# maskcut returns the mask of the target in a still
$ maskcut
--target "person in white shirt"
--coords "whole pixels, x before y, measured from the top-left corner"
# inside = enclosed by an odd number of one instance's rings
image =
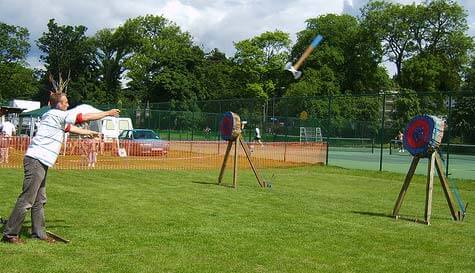
[[[16,133],[16,129],[14,125],[9,121],[5,121],[2,125],[1,128],[1,132],[3,132],[5,136],[10,137],[15,135]]]
[[[261,137],[260,130],[257,126],[255,129],[255,135],[254,140],[260,144],[262,147],[263,145],[263,144],[261,140]]]
[[[9,161],[9,153],[10,137],[14,136],[16,133],[16,129],[14,125],[10,122],[9,121],[5,121],[4,123],[0,125],[0,163],[8,163]]]
[[[31,208],[32,237],[49,242],[54,242],[54,239],[46,235],[44,212],[44,206],[46,202],[46,189],[45,187],[48,168],[53,166],[58,156],[62,145],[65,132],[70,132],[82,135],[97,136],[100,134],[94,131],[83,129],[73,125],[89,121],[101,119],[107,116],[118,116],[120,111],[115,109],[98,113],[80,114],[72,116],[66,111],[69,106],[67,96],[60,90],[51,94],[50,99],[51,109],[42,116],[39,127],[28,148],[24,158],[24,179],[22,191],[18,198],[11,214],[4,228],[2,241],[17,244],[24,242],[18,237],[27,211]]]

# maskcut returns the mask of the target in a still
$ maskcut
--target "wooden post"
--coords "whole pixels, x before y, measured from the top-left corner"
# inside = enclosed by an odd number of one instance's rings
[[[238,146],[237,141],[234,141],[234,158],[233,175],[233,187],[236,188],[237,180],[237,175],[238,157]]]
[[[251,155],[248,146],[244,142],[240,134],[235,140],[228,141],[228,144],[218,179],[218,184],[222,183],[222,180],[231,149],[234,144],[234,152],[233,175],[233,187],[236,188],[237,186],[237,181],[238,163],[239,159],[238,154],[238,141],[244,151],[250,165],[254,173],[258,183],[261,187],[265,187],[266,185],[265,181],[261,177],[258,172],[251,158]]]
[[[425,215],[425,223],[430,226],[431,210],[432,203],[433,185],[434,178],[435,158],[435,152],[431,153],[429,157],[428,168],[428,173],[426,190],[426,194]]]
[[[435,154],[435,158],[436,168],[446,199],[452,216],[454,220],[460,220],[455,210],[454,202],[451,195],[449,188],[448,182],[445,175],[444,174],[442,163],[440,156],[436,151]]]
[[[257,173],[257,169],[254,165],[252,160],[250,156],[250,152],[248,147],[243,141],[241,136],[238,137],[239,141],[245,153],[251,167],[255,175],[258,182],[261,187],[265,187],[266,186],[264,181],[261,178],[258,172]]]
[[[219,185],[222,181],[222,180],[226,166],[230,151],[232,147],[233,143],[233,141],[228,141],[227,149],[226,150],[223,161],[219,176],[218,183]]]
[[[420,158],[421,157],[415,156],[412,161],[410,168],[406,176],[405,181],[402,187],[397,200],[395,206],[393,210],[393,216],[397,218],[401,206],[406,193],[417,166],[419,162]]]
[[[442,163],[440,156],[437,151],[434,151],[429,154],[428,170],[427,175],[426,195],[425,206],[425,224],[430,225],[431,212],[432,208],[432,202],[434,182],[434,169],[436,170],[444,192],[453,220],[461,220],[457,213],[446,176],[444,175]],[[396,204],[393,210],[393,215],[397,220],[399,211],[408,188],[418,163],[421,157],[415,156],[412,161],[410,169],[406,176],[405,181],[397,199]]]

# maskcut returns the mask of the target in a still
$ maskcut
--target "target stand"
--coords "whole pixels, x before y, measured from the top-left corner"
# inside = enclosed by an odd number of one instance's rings
[[[222,138],[228,142],[226,150],[220,172],[218,180],[218,184],[221,184],[224,173],[231,151],[234,145],[233,166],[233,187],[236,188],[237,186],[238,158],[238,146],[241,146],[252,169],[260,187],[266,187],[266,183],[260,176],[251,158],[251,153],[248,147],[244,142],[242,136],[242,126],[240,118],[238,115],[232,112],[225,112],[220,124],[220,131]]]
[[[405,148],[414,156],[410,167],[396,202],[392,215],[397,219],[399,218],[399,211],[412,178],[419,162],[421,158],[428,158],[428,164],[424,222],[425,224],[430,225],[432,209],[432,199],[434,183],[434,175],[436,170],[443,189],[444,194],[448,204],[453,220],[461,220],[461,216],[460,211],[456,212],[454,201],[452,197],[447,178],[444,174],[442,160],[439,154],[438,149],[442,139],[445,122],[437,117],[426,115],[420,115],[412,119],[409,123],[404,133],[403,143]],[[463,215],[466,213],[463,210]]]

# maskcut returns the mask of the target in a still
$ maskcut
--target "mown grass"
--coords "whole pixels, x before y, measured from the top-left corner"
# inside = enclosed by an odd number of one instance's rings
[[[267,179],[273,175],[272,188],[259,189],[251,171],[240,170],[237,189],[215,185],[219,172],[136,171],[50,171],[47,184],[48,200],[46,211],[48,229],[71,240],[70,244],[57,243],[52,245],[30,239],[26,230],[22,234],[28,243],[21,245],[0,244],[0,267],[2,272],[251,272],[475,272],[475,220],[469,215],[462,223],[452,221],[439,183],[435,187],[431,227],[416,223],[412,219],[423,219],[425,194],[425,176],[416,176],[410,187],[400,213],[408,219],[393,220],[390,215],[404,178],[401,174],[349,170],[326,167],[305,167],[301,168],[262,170]],[[7,217],[21,188],[22,170],[4,170],[0,171],[0,216]],[[458,184],[465,202],[472,202],[475,197],[475,181],[464,180]],[[231,178],[228,170],[225,180],[230,185]],[[24,226],[31,225],[28,219]]]

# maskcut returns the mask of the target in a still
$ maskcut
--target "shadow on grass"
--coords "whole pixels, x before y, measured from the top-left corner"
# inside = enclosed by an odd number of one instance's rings
[[[222,184],[224,183],[219,184],[215,182],[211,182],[197,181],[192,181],[192,183],[206,185],[212,185],[225,187],[232,188],[234,187],[232,185]]]
[[[31,222],[29,221],[25,221],[21,228],[19,236],[25,238],[31,238]],[[72,226],[68,225],[51,224],[46,226],[48,227],[46,228],[69,228]],[[6,225],[7,219],[2,218],[0,222],[0,234],[3,234],[5,223]],[[47,223],[63,223],[66,221],[64,220],[53,220],[51,221],[47,221]]]
[[[374,217],[378,217],[389,218],[396,220],[400,220],[404,221],[417,223],[422,224],[427,224],[424,219],[420,219],[414,216],[404,215],[398,215],[396,219],[392,214],[388,214],[376,212],[370,212],[356,211],[352,211],[352,213],[357,214]],[[432,217],[432,219],[436,219],[440,217]]]
[[[395,218],[392,215],[383,213],[376,212],[372,212],[356,211],[352,211],[352,213],[357,214],[368,216],[375,217],[393,218]]]

